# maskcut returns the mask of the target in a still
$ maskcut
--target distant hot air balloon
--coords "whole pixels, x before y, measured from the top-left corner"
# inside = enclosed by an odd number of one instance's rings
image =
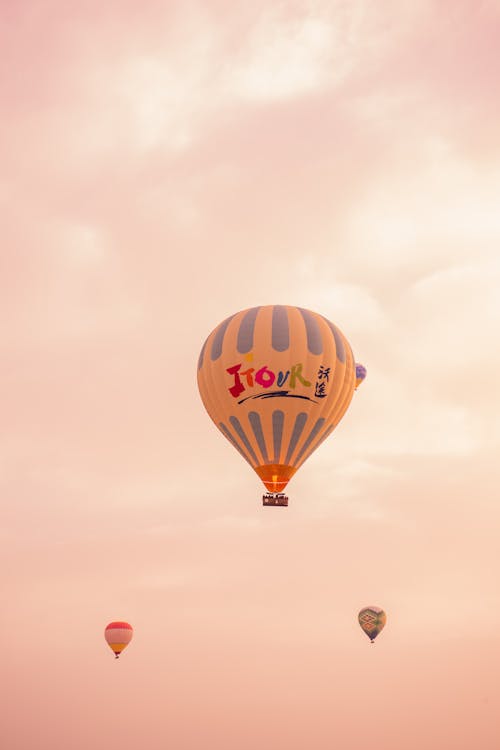
[[[205,408],[217,427],[257,473],[268,491],[263,499],[264,505],[288,505],[288,498],[282,493],[290,479],[309,456],[331,433],[348,408],[354,392],[356,379],[354,358],[348,341],[336,326],[320,315],[302,308],[279,305],[269,305],[242,310],[226,319],[211,332],[201,351],[198,366],[198,385]]]
[[[106,641],[114,653],[117,660],[121,653],[131,641],[133,634],[133,629],[131,625],[126,622],[116,621],[108,624],[105,629],[104,635]]]
[[[361,364],[360,363],[356,363],[355,370],[356,376],[355,389],[357,389],[362,382],[363,382],[366,377],[367,371],[365,367]]]
[[[386,623],[386,614],[381,608],[374,606],[369,606],[361,610],[358,615],[358,620],[361,627],[373,643],[375,639],[384,627]]]

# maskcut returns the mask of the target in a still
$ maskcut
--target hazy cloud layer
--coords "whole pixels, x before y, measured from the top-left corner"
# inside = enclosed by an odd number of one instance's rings
[[[0,743],[9,750],[166,747],[178,750],[273,747],[357,750],[375,737],[385,747],[498,750],[498,736],[498,554],[499,408],[495,387],[498,368],[500,193],[499,97],[500,8],[497,2],[252,2],[67,3],[32,0],[1,5],[0,44],[0,310],[2,417],[0,460],[2,590],[6,605],[0,631],[7,648],[2,702],[6,708]],[[285,513],[260,507],[260,481],[211,424],[196,389],[196,361],[205,336],[226,316],[245,307],[276,302],[303,305],[330,317],[344,332],[369,373],[338,430],[303,467],[290,485],[290,506]],[[105,649],[101,631],[109,620],[128,618],[136,628],[135,640],[117,666]],[[389,625],[373,648],[356,627],[357,610],[370,602],[386,607]]]

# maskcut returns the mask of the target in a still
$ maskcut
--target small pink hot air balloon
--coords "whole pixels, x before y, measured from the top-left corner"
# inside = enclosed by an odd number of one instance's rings
[[[131,641],[133,636],[133,628],[129,623],[121,621],[114,621],[107,625],[104,632],[104,636],[107,643],[115,655],[115,658],[118,659],[121,653]]]

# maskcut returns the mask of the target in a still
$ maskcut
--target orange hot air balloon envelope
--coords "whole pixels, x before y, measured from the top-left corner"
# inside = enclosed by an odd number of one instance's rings
[[[362,629],[370,639],[372,644],[386,624],[386,614],[381,608],[374,606],[369,606],[361,610],[358,615],[358,620]]]
[[[131,641],[133,636],[133,628],[129,623],[121,621],[114,621],[107,625],[104,632],[105,639],[108,644],[115,655],[115,658],[118,659],[121,653]]]
[[[320,444],[331,434],[350,404],[356,384],[355,361],[348,341],[335,325],[317,313],[298,307],[279,305],[270,305],[247,309],[230,316],[212,331],[201,350],[198,366],[198,386],[204,406],[218,428],[256,472],[268,490],[263,503],[273,505],[288,504],[283,491],[296,471]]]

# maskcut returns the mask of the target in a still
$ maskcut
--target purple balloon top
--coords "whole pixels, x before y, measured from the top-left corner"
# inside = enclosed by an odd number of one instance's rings
[[[367,371],[365,367],[361,364],[356,363],[356,379],[360,379],[362,380],[366,377]]]

